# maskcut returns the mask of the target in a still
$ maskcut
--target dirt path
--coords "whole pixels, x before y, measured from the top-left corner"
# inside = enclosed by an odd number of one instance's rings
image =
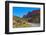
[[[39,27],[41,25],[38,23],[28,23],[33,26],[31,27]]]

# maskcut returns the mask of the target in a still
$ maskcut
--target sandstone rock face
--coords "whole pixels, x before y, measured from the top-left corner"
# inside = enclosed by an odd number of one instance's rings
[[[30,12],[26,15],[24,16],[26,17],[22,16],[25,18],[31,18],[27,20],[32,23],[40,23],[40,10],[32,10],[34,11]]]

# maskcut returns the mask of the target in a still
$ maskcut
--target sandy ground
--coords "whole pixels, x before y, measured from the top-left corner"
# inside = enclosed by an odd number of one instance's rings
[[[39,27],[40,25],[40,23],[28,23],[33,26],[31,27]]]

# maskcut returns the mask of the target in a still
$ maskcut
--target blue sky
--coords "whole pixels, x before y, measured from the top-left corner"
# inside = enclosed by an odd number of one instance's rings
[[[13,7],[13,16],[23,17],[23,15],[26,15],[29,11],[32,12],[34,10],[39,10],[41,8],[37,8],[25,7]]]

